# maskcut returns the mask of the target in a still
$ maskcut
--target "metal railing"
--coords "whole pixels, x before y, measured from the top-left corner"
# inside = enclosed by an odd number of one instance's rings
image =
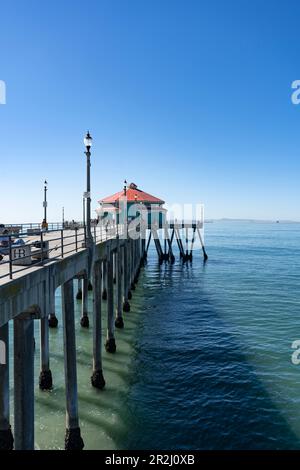
[[[17,233],[23,234],[28,232],[29,234],[32,233],[41,231],[43,228],[41,223],[21,223],[19,224],[4,224],[6,225],[2,228],[2,232],[4,230],[8,230],[10,234],[11,233],[14,234],[19,234]],[[48,226],[48,230],[50,231],[63,229],[63,225],[60,221],[56,223],[49,223]]]
[[[4,236],[0,234],[0,253],[1,257],[0,264],[0,280],[4,278],[13,279],[16,275],[33,268],[42,266],[46,263],[61,259],[73,253],[86,249],[88,243],[87,234],[85,227],[76,227],[72,229],[67,229],[39,230],[32,233],[25,230],[27,232],[10,234]],[[118,225],[111,223],[104,225],[92,225],[91,232],[92,239],[95,244],[114,238],[118,235],[124,234],[124,225]]]
[[[25,231],[21,232],[20,231],[12,232],[6,235],[0,234],[0,281],[5,278],[13,279],[16,275],[33,268],[42,266],[48,262],[62,259],[71,254],[87,248],[89,242],[86,228],[83,224],[72,221],[62,228],[62,224],[56,223],[48,224],[48,230],[41,230],[40,224],[21,224]],[[155,231],[161,227],[154,225],[150,227],[146,222],[142,223],[139,227],[131,228],[130,224],[117,224],[113,221],[105,221],[105,223],[91,224],[91,231],[92,243],[97,244],[116,237],[125,238],[130,237],[132,232],[140,231],[141,225],[144,230],[151,228]],[[164,224],[164,228],[176,228],[180,229],[186,227],[200,228],[203,227],[202,221],[179,221],[175,219],[174,221],[168,221]]]

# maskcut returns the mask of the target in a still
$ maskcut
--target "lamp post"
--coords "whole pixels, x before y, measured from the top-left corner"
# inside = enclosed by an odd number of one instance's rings
[[[87,246],[90,246],[92,242],[91,225],[91,197],[90,170],[91,164],[90,160],[91,154],[90,150],[92,145],[92,138],[89,132],[90,131],[88,131],[84,139],[84,144],[86,148],[86,149],[85,153],[87,158],[87,184],[85,196],[86,202],[86,230]]]
[[[43,203],[44,211],[43,227],[41,228],[47,229],[48,226],[47,221],[47,188],[48,184],[46,180],[44,182],[44,199]]]

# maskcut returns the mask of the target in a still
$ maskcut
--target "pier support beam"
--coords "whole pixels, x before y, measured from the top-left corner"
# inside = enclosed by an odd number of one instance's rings
[[[205,263],[208,259],[208,256],[205,249],[204,243],[202,238],[200,229],[198,227],[197,230],[200,241],[203,253],[203,258]]]
[[[50,292],[49,299],[49,307],[50,315],[49,313],[48,323],[50,328],[57,328],[58,324],[58,320],[55,313],[55,293],[54,288],[52,293],[52,289]]]
[[[134,273],[135,257],[135,253],[134,246],[135,248],[134,240],[130,239],[129,249],[130,255],[130,290],[133,291],[135,290],[134,277]]]
[[[103,300],[107,300],[107,260],[103,260],[102,265],[102,298]]]
[[[113,254],[113,283],[116,284],[117,274],[117,254],[115,251]]]
[[[0,450],[13,450],[14,441],[11,429],[10,422],[10,408],[9,385],[9,334],[8,323],[0,327],[0,349],[1,353],[0,358]]]
[[[16,319],[14,322],[14,423],[15,445],[16,450],[34,450],[34,328],[32,319]]]
[[[172,238],[170,239],[169,235],[169,231],[167,227],[165,227],[165,241],[168,245],[168,252],[166,248],[165,259],[170,261],[172,265],[175,261],[175,256],[174,256],[172,248],[172,244],[174,233],[173,231]]]
[[[78,279],[78,284],[76,298],[78,300],[82,300],[82,291],[81,282],[81,278]]]
[[[116,351],[115,335],[114,334],[115,330],[114,319],[114,296],[113,273],[113,252],[109,250],[107,257],[108,261],[107,262],[107,295],[108,293],[107,302],[107,337],[105,347],[107,352],[111,353],[115,353]],[[110,248],[107,249],[110,250]]]
[[[144,228],[142,231],[141,249],[141,260],[142,262],[146,261],[147,256],[146,245],[146,231]]]
[[[182,242],[180,235],[179,229],[174,227],[174,230],[180,254],[180,258],[184,259],[184,250]]]
[[[49,365],[50,365],[49,358],[49,327],[48,322],[46,318],[41,318],[40,323],[40,365],[39,388],[42,390],[51,390],[53,385],[52,378],[52,374]]]
[[[116,275],[117,295],[116,316],[115,323],[115,327],[118,328],[124,328],[124,323],[122,315],[122,270],[123,272],[122,263],[122,253],[118,237],[117,243],[116,264]]]
[[[132,241],[130,237],[128,237],[127,246],[126,244],[127,252],[127,296],[128,300],[131,300],[132,298],[132,253],[132,249],[131,245]]]
[[[138,239],[134,241],[135,249],[135,258],[134,275],[134,283],[137,284],[140,271],[140,238],[138,238]]]
[[[152,236],[152,232],[150,229],[149,234],[149,236],[146,248],[146,252],[144,257],[147,258],[147,256],[149,248],[151,241]]]
[[[163,250],[162,250],[160,241],[158,233],[156,229],[152,228],[153,236],[154,241],[155,245],[159,260],[159,264],[161,265],[162,264],[164,259]]]
[[[82,450],[84,446],[80,431],[78,415],[78,404],[77,381],[76,353],[75,330],[74,305],[74,299],[73,280],[68,280],[62,287],[62,306],[64,337],[64,357],[65,377],[66,399],[66,426],[65,449],[68,450]]]
[[[128,280],[129,276],[128,263],[128,242],[126,239],[123,248],[123,310],[124,312],[128,312],[130,311],[130,307],[128,293]]]
[[[83,328],[89,328],[88,306],[88,291],[89,283],[88,279],[85,275],[82,280],[82,306],[80,323]]]
[[[91,379],[92,386],[98,389],[103,389],[105,386],[105,381],[103,376],[102,363],[102,319],[101,296],[101,273],[102,267],[101,262],[94,263],[93,274],[93,284],[94,288],[93,292],[94,296],[93,301],[93,373]]]

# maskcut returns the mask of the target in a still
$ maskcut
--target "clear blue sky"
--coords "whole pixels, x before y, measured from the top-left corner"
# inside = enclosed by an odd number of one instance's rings
[[[85,160],[82,138],[88,128],[94,137],[92,163],[93,208],[98,199],[120,190],[124,179],[135,182],[143,189],[172,203],[205,202],[207,217],[283,218],[300,220],[299,208],[300,194],[300,108],[291,104],[291,82],[300,78],[299,3],[295,0],[266,2],[259,0],[62,0],[17,0],[1,4],[0,53],[0,79],[7,83],[7,105],[0,105],[1,205],[0,222],[42,221],[42,188],[45,177],[49,183],[49,220],[61,219],[61,207],[65,205],[66,219],[81,218],[81,200],[85,182]]]

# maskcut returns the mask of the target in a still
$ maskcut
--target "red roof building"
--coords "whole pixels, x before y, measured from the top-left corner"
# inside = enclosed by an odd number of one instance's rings
[[[105,198],[99,201],[100,204],[115,204],[122,198],[126,195],[128,203],[133,202],[133,203],[154,204],[162,205],[166,202],[162,200],[143,191],[137,187],[134,183],[130,183],[126,189],[125,188],[121,191]]]
[[[146,207],[149,213],[148,218],[148,224],[155,221],[156,219],[160,226],[165,218],[166,210],[162,207],[165,201],[139,189],[135,183],[131,183],[127,186],[126,180],[123,190],[116,193],[103,199],[99,200],[100,207],[97,211],[99,219],[104,217],[119,221],[120,219],[119,215],[121,206],[126,199],[127,205],[127,218],[132,219],[136,217],[136,213],[135,204],[141,204]]]

